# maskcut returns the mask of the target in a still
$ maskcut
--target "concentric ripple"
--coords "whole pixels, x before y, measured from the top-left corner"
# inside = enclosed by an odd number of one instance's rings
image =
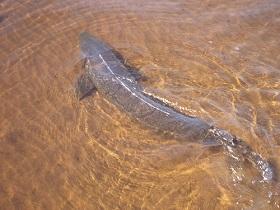
[[[78,1],[66,0],[60,1],[5,0],[0,2],[0,186],[0,209],[213,209],[280,209],[280,182],[276,177],[272,185],[261,181],[260,175],[245,161],[229,159],[221,149],[204,147],[194,144],[182,144],[166,134],[150,130],[131,119],[98,94],[80,101],[75,98],[74,84],[83,67],[79,46],[79,33],[86,31],[109,43],[118,50],[128,64],[136,69],[147,78],[142,84],[147,92],[168,103],[186,114],[197,116],[218,127],[229,131],[245,141],[250,147],[273,165],[277,175],[280,164],[280,44],[279,33],[280,5],[278,0],[210,1],[198,1],[168,0],[156,1],[108,0]]]

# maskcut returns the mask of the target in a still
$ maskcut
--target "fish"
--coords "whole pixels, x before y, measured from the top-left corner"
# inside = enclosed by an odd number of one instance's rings
[[[246,158],[261,173],[263,180],[268,181],[273,180],[274,173],[270,163],[261,156],[253,151],[250,146],[240,139],[226,131],[218,128],[197,117],[188,115],[179,111],[149,94],[145,92],[145,90],[138,82],[141,77],[137,77],[135,73],[127,68],[123,60],[116,50],[108,44],[91,35],[87,32],[80,33],[80,47],[82,55],[85,60],[84,67],[85,71],[78,79],[76,83],[76,94],[80,100],[90,95],[96,91],[102,96],[109,100],[113,104],[133,118],[147,127],[161,132],[170,134],[179,141],[196,143],[208,146],[221,146],[232,153],[233,151]]]
[[[118,107],[143,124],[153,129],[173,134],[178,139],[186,141],[200,141],[200,143],[206,143],[205,138],[210,127],[207,123],[197,118],[183,114],[177,111],[163,103],[161,103],[150,95],[146,93],[120,59],[115,54],[111,47],[91,36],[87,33],[81,34],[80,42],[81,50],[85,57],[86,57],[85,66],[87,77],[80,80],[90,80],[86,82],[79,82],[82,84],[89,84],[91,80],[93,82],[91,83],[98,92]],[[80,95],[84,98],[85,93]]]

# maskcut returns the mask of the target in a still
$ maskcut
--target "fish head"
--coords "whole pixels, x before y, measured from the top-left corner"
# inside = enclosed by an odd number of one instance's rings
[[[109,51],[112,51],[112,48],[107,44],[101,41],[95,37],[86,32],[82,32],[80,35],[80,47],[83,59],[84,58],[98,59],[99,57],[99,55],[101,55]]]

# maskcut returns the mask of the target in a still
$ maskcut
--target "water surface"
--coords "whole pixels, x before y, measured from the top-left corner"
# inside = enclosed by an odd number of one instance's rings
[[[154,1],[143,0],[137,1],[126,0],[62,1],[17,1],[5,0],[0,2],[0,185],[0,209],[228,209],[279,209],[280,199],[275,188],[258,181],[259,175],[250,164],[236,164],[221,150],[210,149],[197,145],[184,144],[166,135],[149,130],[132,119],[98,94],[80,102],[75,98],[73,84],[82,70],[82,61],[79,48],[79,33],[85,30],[109,43],[121,53],[128,63],[138,69],[148,79],[142,84],[148,92],[171,103],[186,114],[197,116],[219,127],[230,131],[243,139],[265,158],[271,160],[277,173],[280,163],[280,38],[280,4],[278,0],[259,0],[227,1],[223,0],[197,1],[170,0]]]

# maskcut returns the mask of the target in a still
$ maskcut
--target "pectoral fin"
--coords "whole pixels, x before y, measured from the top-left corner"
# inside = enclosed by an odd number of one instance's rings
[[[119,52],[113,49],[112,51],[117,58],[118,59],[119,59],[124,66],[125,66],[128,71],[128,75],[126,75],[127,77],[136,81],[145,81],[148,79],[137,70],[130,65],[127,61]]]
[[[92,94],[96,91],[96,88],[89,75],[90,74],[85,73],[85,74],[80,75],[76,82],[75,87],[75,92],[78,99],[81,100],[86,97]]]

